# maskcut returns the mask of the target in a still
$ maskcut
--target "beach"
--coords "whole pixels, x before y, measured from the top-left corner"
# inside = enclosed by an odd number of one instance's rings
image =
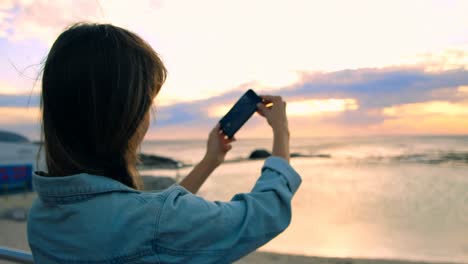
[[[294,255],[288,254],[280,254],[269,252],[264,252],[256,251],[236,262],[236,264],[266,264],[270,263],[275,264],[285,263],[296,264],[369,264],[373,263],[378,264],[421,264],[425,263],[430,264],[436,264],[437,262],[416,262],[397,260],[367,259],[338,258],[315,257]],[[12,248],[20,249],[26,251],[30,251],[27,243],[26,234],[26,222],[18,222],[7,220],[0,220],[0,241],[0,245]],[[0,260],[0,264],[12,263],[8,262]],[[447,262],[439,262],[441,264]]]
[[[315,257],[286,254],[279,254],[271,252],[266,252],[256,251],[236,262],[236,264],[266,264],[270,263],[311,264],[369,264],[373,263],[380,264],[409,264],[438,263],[436,262],[416,262],[397,260],[368,259],[338,258]],[[26,222],[1,219],[0,222],[0,245],[7,247],[24,250],[30,252],[27,242],[26,231]],[[29,204],[36,195],[33,193],[25,195],[14,195],[8,198],[8,203],[5,197],[0,197],[0,213],[7,209],[15,207],[19,208]],[[0,264],[5,264],[10,262],[0,260]],[[437,262],[441,264],[447,262]]]
[[[468,263],[468,172],[468,137],[398,137],[307,139],[291,139],[291,152],[310,156],[291,158],[291,166],[302,176],[302,184],[292,200],[293,215],[291,223],[287,230],[238,263],[411,263]],[[235,142],[232,151],[228,153],[225,163],[216,169],[197,193],[204,198],[213,201],[229,201],[235,194],[250,192],[261,172],[264,159],[252,160],[247,159],[254,149],[271,149],[271,139],[248,139]],[[173,158],[185,164],[196,164],[204,153],[206,141],[202,140],[184,141],[157,141],[143,142],[142,153]],[[27,250],[25,223],[1,219],[0,244]],[[176,169],[146,168],[139,171],[147,180],[164,176],[166,186],[176,179],[180,180],[193,168],[189,166]],[[11,207],[22,207],[27,209],[34,194],[25,195],[0,196],[0,212]],[[152,189],[160,186],[148,184]]]
[[[378,259],[341,258],[321,257],[304,256],[289,254],[281,254],[270,252],[256,251],[234,263],[239,264],[266,264],[270,263],[311,264],[369,264],[373,263],[378,264],[431,264],[456,263],[454,262],[431,262],[409,261],[400,260]],[[0,245],[6,247],[18,249],[30,252],[27,240],[26,221],[17,221],[9,219],[0,219]],[[33,192],[25,194],[18,194],[0,197],[0,214],[10,209],[15,208],[19,209],[21,208],[25,209],[29,208],[32,201],[37,195]],[[10,262],[0,260],[0,264],[5,264]]]

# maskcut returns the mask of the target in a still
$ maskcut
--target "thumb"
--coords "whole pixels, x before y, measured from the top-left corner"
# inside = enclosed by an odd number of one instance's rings
[[[213,126],[213,128],[211,132],[214,133],[219,133],[220,125],[219,121],[214,128]]]

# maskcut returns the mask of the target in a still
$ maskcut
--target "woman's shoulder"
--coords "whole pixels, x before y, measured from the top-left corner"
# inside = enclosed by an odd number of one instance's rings
[[[158,190],[152,191],[150,190],[140,191],[137,193],[132,193],[132,195],[136,197],[149,203],[154,202],[162,203],[166,202],[166,200],[170,199],[174,199],[178,196],[187,194],[191,194],[189,191],[182,186],[177,183],[175,183],[162,190]]]

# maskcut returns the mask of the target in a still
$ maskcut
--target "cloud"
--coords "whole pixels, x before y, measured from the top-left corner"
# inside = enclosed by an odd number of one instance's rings
[[[0,108],[3,107],[17,108],[32,107],[38,107],[39,105],[40,100],[39,96],[35,94],[29,95],[4,94],[0,93]]]
[[[282,96],[288,103],[288,107],[304,109],[312,107],[314,113],[304,114],[290,114],[290,125],[295,127],[296,134],[301,136],[316,135],[376,134],[383,133],[414,133],[413,128],[418,125],[403,122],[401,118],[405,118],[417,124],[418,120],[413,113],[416,109],[423,109],[433,119],[425,125],[425,133],[431,133],[442,130],[437,128],[438,124],[447,124],[435,116],[439,113],[452,114],[450,119],[458,122],[446,127],[453,129],[453,133],[463,131],[468,132],[468,127],[462,128],[465,123],[461,118],[466,118],[463,113],[466,109],[464,101],[468,100],[468,71],[464,69],[458,69],[434,72],[427,71],[423,68],[413,67],[388,67],[375,69],[371,68],[339,71],[327,73],[303,73],[302,77],[298,83],[270,92]],[[192,122],[197,127],[197,119],[200,126],[208,127],[216,122],[232,105],[237,99],[250,85],[246,84],[227,93],[204,100],[195,101],[191,104],[177,104],[177,106],[162,107],[158,109],[169,119],[164,122],[156,123],[154,127],[167,126],[176,129],[181,123],[175,121],[177,116],[184,116],[184,122]],[[252,131],[256,131],[261,134],[268,133],[268,129],[264,130],[260,119],[254,119],[248,123]],[[424,132],[417,128],[418,133]],[[409,125],[404,129],[404,123]],[[445,128],[444,133],[450,133]],[[338,111],[326,111],[334,109]],[[394,115],[388,115],[393,111]]]
[[[414,63],[420,65],[424,67],[426,71],[433,72],[437,72],[450,70],[455,69],[463,69],[468,70],[468,46],[454,48],[448,48],[444,50],[436,52],[431,52],[420,54],[414,57]]]
[[[451,89],[452,93],[443,95],[450,99],[453,97],[457,87],[468,84],[468,70],[460,69],[437,72],[426,72],[423,68],[403,67],[389,67],[387,68],[374,69],[370,68],[366,69],[346,70],[328,73],[305,73],[301,82],[281,91],[282,94],[291,98],[311,97],[315,98],[346,97],[357,98],[360,106],[365,109],[390,106],[396,104],[424,101],[434,98],[433,92],[445,88]]]
[[[84,20],[95,19],[99,17],[99,11],[98,6],[95,1],[77,0],[79,1],[65,1],[55,0],[51,1],[43,0],[30,1],[20,0],[14,0],[4,5],[4,9],[11,14],[11,18],[7,20],[0,20],[0,26],[12,30],[6,34],[8,38],[14,41],[18,41],[28,39],[39,39],[44,41],[50,45],[60,31],[70,24],[77,21]]]
[[[326,113],[341,113],[347,111],[353,110],[357,110],[359,107],[355,99],[349,98],[342,99],[332,98],[327,99],[317,99],[294,101],[288,103],[287,108],[287,112],[288,116],[301,116],[322,115]]]
[[[468,126],[464,128],[466,116],[466,101],[468,101],[468,70],[458,69],[434,72],[429,72],[422,68],[412,67],[388,67],[386,68],[370,68],[338,71],[334,72],[304,72],[295,84],[271,91],[263,90],[257,93],[281,95],[288,103],[287,109],[290,121],[290,125],[298,136],[325,135],[397,133],[406,133],[423,132],[417,126],[418,118],[424,114],[426,134],[441,130],[437,127],[443,124],[446,128],[453,129],[453,133],[463,131],[468,132]],[[205,99],[169,104],[162,104],[159,98],[155,99],[153,120],[147,138],[176,138],[176,134],[183,138],[204,138],[209,130],[253,83],[247,83],[231,90]],[[29,105],[29,107],[37,107],[39,103],[38,95],[9,95],[0,95],[0,107],[11,109],[16,107],[22,109]],[[261,117],[253,117],[238,136],[258,137],[269,133],[269,127]],[[456,123],[449,125],[443,120],[442,115]]]
[[[10,9],[14,7],[15,3],[19,2],[20,1],[12,0],[2,0],[0,3],[0,10],[6,10]]]
[[[36,124],[40,117],[40,113],[39,108],[35,107],[28,108],[22,107],[0,107],[0,124],[4,125],[4,126],[24,124]]]
[[[112,22],[118,25],[125,26],[132,26],[138,28],[141,23],[132,23],[132,21],[140,21],[141,17],[150,18],[154,14],[154,10],[159,6],[160,1],[148,0],[133,2],[121,0],[104,1],[94,0],[12,0],[6,1],[0,5],[0,28],[3,34],[13,41],[20,41],[30,39],[37,39],[46,43],[50,46],[60,32],[68,26],[79,21],[94,22]]]
[[[459,86],[457,90],[460,95],[468,95],[468,86]]]
[[[197,1],[170,1],[78,0],[28,1],[24,0],[0,1],[11,18],[0,20],[0,34],[6,35],[9,42],[15,44],[29,40],[39,42],[48,47],[60,32],[71,23],[81,20],[112,23],[133,30],[149,42],[162,56],[169,69],[169,77],[161,96],[167,101],[175,102],[205,99],[247,82],[255,82],[270,89],[286,86],[295,82],[295,72],[315,70],[336,71],[345,68],[382,67],[390,65],[402,65],[404,57],[420,53],[431,54],[449,45],[466,43],[468,19],[464,11],[468,9],[466,0],[448,3],[441,1],[428,2],[396,0],[378,4],[373,1],[363,1],[358,4],[352,1],[230,1],[201,0]],[[436,58],[412,58],[410,63],[426,60],[430,63],[440,60]],[[455,51],[440,55],[457,57]],[[420,12],[422,5],[425,12]]]
[[[133,30],[149,42],[162,57],[169,70],[169,78],[155,101],[156,115],[150,133],[159,132],[168,137],[179,135],[201,137],[237,99],[249,87],[260,93],[281,94],[288,102],[289,110],[298,113],[305,109],[311,114],[291,114],[290,125],[304,135],[329,135],[343,133],[381,133],[384,128],[395,133],[412,129],[402,129],[404,122],[395,123],[402,118],[404,106],[434,102],[445,102],[451,105],[463,104],[467,97],[468,77],[468,34],[467,1],[390,1],[386,2],[366,1],[357,2],[337,1],[220,1],[202,0],[198,1],[52,0],[0,0],[0,80],[0,107],[10,108],[38,107],[39,98],[35,90],[29,98],[32,83],[16,80],[18,74],[4,58],[11,59],[20,69],[40,62],[52,42],[65,27],[76,21],[108,22]],[[269,131],[263,120],[253,117],[239,135],[263,135]],[[400,109],[395,116],[386,115],[383,109]],[[442,121],[433,119],[430,123],[434,127]],[[188,126],[192,129],[190,135],[186,131]]]
[[[439,114],[431,115],[415,115],[412,114],[404,116],[406,115],[386,119],[380,124],[368,128],[376,133],[376,134],[383,131],[387,134],[399,135],[400,134],[410,134],[429,135],[433,134],[444,135],[451,135],[455,134],[464,135],[468,134],[468,118],[466,114],[456,115]]]
[[[390,107],[383,108],[383,114],[387,116],[393,117],[404,116],[406,117],[411,116],[419,116],[423,117],[428,116],[462,116],[468,119],[468,102],[459,103],[455,103],[444,101],[431,101],[419,103],[407,104],[398,105]]]

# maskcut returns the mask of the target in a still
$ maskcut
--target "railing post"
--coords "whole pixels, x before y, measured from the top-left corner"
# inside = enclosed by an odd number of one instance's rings
[[[11,261],[17,263],[23,263],[32,264],[34,263],[33,259],[32,254],[21,250],[13,249],[5,247],[0,247],[0,260],[6,260]]]

